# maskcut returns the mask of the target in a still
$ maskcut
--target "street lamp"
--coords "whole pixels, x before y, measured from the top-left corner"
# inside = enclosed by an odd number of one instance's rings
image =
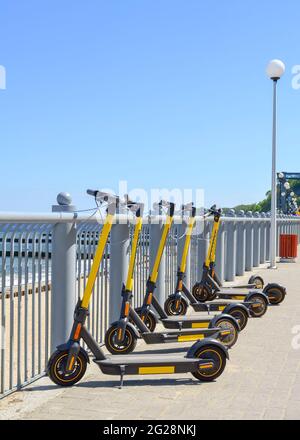
[[[267,74],[269,78],[273,81],[273,124],[272,147],[272,181],[271,204],[271,219],[270,242],[270,268],[276,268],[276,255],[277,229],[276,206],[276,168],[277,126],[277,81],[281,78],[285,71],[285,66],[283,62],[275,59],[270,62],[267,67]]]
[[[290,188],[290,186],[289,182],[285,182],[284,184],[284,188],[287,190],[291,189]]]

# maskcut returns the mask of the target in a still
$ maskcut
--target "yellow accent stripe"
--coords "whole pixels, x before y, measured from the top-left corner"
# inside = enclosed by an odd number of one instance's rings
[[[226,307],[227,306],[219,306],[218,309],[219,311],[223,311]]]
[[[217,242],[217,238],[220,225],[220,221],[216,222],[214,222],[209,247],[205,264],[206,267],[209,267],[211,263],[215,261],[216,252]]]
[[[81,306],[87,309],[89,305],[90,300],[95,282],[99,269],[104,253],[104,252],[108,239],[112,226],[114,218],[114,215],[108,214],[104,225],[102,229],[93,263],[88,279],[87,283],[82,300]]]
[[[70,361],[69,370],[71,371],[73,367],[75,361],[75,357],[73,356]]]
[[[162,235],[157,253],[152,271],[150,278],[150,281],[154,283],[157,281],[158,273],[160,264],[164,250],[166,243],[167,238],[173,221],[173,217],[167,216],[166,222],[164,226]]]
[[[171,374],[175,373],[175,366],[162,366],[160,367],[140,367],[139,370],[139,374],[143,375],[152,374]]]
[[[224,336],[232,334],[231,333],[231,331],[229,330],[225,330],[221,331],[221,336]]]
[[[130,303],[128,302],[126,302],[125,307],[125,311],[124,312],[125,316],[128,316],[129,314],[130,307]]]
[[[192,232],[195,222],[195,217],[191,217],[188,224],[186,231],[186,237],[183,252],[181,262],[180,271],[183,273],[185,273],[186,269],[186,265],[189,249],[191,240]]]
[[[83,324],[79,323],[78,324],[75,331],[74,335],[74,339],[76,340],[79,339],[80,333],[81,331],[82,325]]]
[[[130,261],[128,271],[126,286],[126,290],[131,291],[132,291],[133,285],[133,279],[135,263],[138,246],[140,233],[142,228],[143,219],[141,217],[137,217],[139,218],[136,218],[136,222],[133,239],[132,243]]]
[[[192,328],[207,328],[209,324],[209,320],[208,322],[200,322],[192,323]]]
[[[206,364],[198,366],[200,367],[198,368],[202,370],[205,369],[209,369],[213,368],[213,364],[211,362],[210,364]]]
[[[245,299],[245,296],[233,296],[232,298],[237,300],[241,300]]]
[[[178,342],[192,341],[196,341],[202,339],[204,339],[204,335],[202,334],[199,334],[195,335],[190,335],[178,336]]]

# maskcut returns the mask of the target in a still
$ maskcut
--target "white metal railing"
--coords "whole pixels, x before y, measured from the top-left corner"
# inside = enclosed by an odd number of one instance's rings
[[[46,214],[28,214],[0,213],[0,324],[1,328],[0,375],[0,397],[20,388],[44,374],[45,366],[51,351],[53,327],[56,315],[58,321],[73,314],[72,308],[78,296],[82,294],[92,262],[102,223],[102,217],[62,212]],[[236,275],[240,275],[268,261],[270,219],[266,217],[250,216],[222,217],[217,253],[217,267],[221,280],[233,280]],[[121,263],[124,267],[111,267],[110,262],[111,253],[120,251],[123,246],[129,248],[132,226],[126,222],[126,216],[118,216],[118,222],[113,227],[113,231],[123,227],[125,239],[112,248],[109,243],[99,272],[91,305],[88,326],[98,341],[102,341],[107,327],[113,315],[119,307],[122,271],[127,264],[125,259]],[[157,251],[152,228],[160,228],[159,221],[164,217],[145,217],[137,258],[134,284],[135,302],[136,307],[142,303],[145,285],[149,273],[151,257]],[[161,301],[174,290],[179,256],[178,245],[182,235],[181,217],[176,216],[167,245],[161,271],[163,275],[158,281],[157,292]],[[62,289],[58,291],[61,279],[57,279],[56,292],[51,281],[63,275],[53,274],[53,260],[69,254],[62,249],[65,244],[64,240],[54,243],[57,228],[64,225],[75,228],[74,239],[74,248],[75,256],[74,281],[67,280]],[[187,267],[187,284],[192,285],[201,277],[202,265],[207,248],[212,220],[204,222],[202,217],[197,217],[198,228],[192,238],[190,257]],[[278,236],[282,233],[294,233],[300,237],[300,218],[281,216],[278,219]],[[54,265],[68,267],[63,260]],[[112,278],[118,288],[112,288]]]

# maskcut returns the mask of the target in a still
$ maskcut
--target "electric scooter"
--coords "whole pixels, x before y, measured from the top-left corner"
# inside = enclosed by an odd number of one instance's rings
[[[274,283],[266,285],[262,291],[257,289],[249,292],[242,289],[225,288],[220,286],[215,271],[216,250],[218,233],[220,224],[221,210],[216,210],[216,207],[211,207],[210,212],[214,217],[212,233],[207,257],[204,263],[203,268],[202,278],[200,282],[195,284],[192,290],[192,294],[199,302],[203,302],[217,298],[226,299],[245,300],[247,301],[254,298],[257,303],[256,312],[256,316],[262,316],[265,312],[268,303],[274,304],[278,304],[283,301],[286,294],[286,289],[278,284]],[[260,301],[261,306],[257,306]]]
[[[94,356],[93,360],[104,374],[121,376],[120,388],[123,384],[124,375],[137,375],[191,373],[198,381],[208,382],[213,381],[223,373],[226,365],[226,361],[229,357],[227,350],[221,343],[213,339],[209,340],[198,341],[190,348],[185,356],[176,355],[159,355],[155,354],[147,355],[116,356],[112,357],[107,356],[88,330],[85,324],[88,314],[88,310],[96,278],[104,253],[115,216],[118,198],[109,194],[96,191],[88,190],[88,194],[93,196],[100,205],[104,202],[108,203],[106,219],[100,235],[93,263],[84,293],[83,298],[78,301],[74,314],[74,321],[69,340],[65,343],[59,346],[48,361],[47,370],[48,375],[55,384],[65,387],[72,386],[82,379],[86,371],[87,365],[90,361],[87,351],[79,344],[83,341]]]
[[[146,289],[146,293],[142,307],[136,309],[137,314],[141,316],[148,328],[153,332],[155,329],[158,322],[168,329],[173,329],[200,328],[204,329],[217,328],[231,330],[227,337],[221,336],[220,340],[227,348],[231,348],[237,341],[238,335],[240,328],[238,321],[230,314],[223,314],[219,316],[211,316],[203,317],[194,315],[186,317],[187,316],[169,316],[161,306],[155,295],[155,290],[150,285],[150,289]],[[191,240],[192,233],[195,223],[196,210],[191,203],[182,207],[184,211],[190,211],[191,214],[188,223],[184,248],[182,258],[182,269],[185,273],[186,262]],[[152,282],[155,282],[151,276]],[[158,254],[156,258],[160,258]]]
[[[223,313],[207,319],[213,319],[214,325],[227,319],[227,315],[233,316],[238,323],[241,330],[243,330],[246,326],[250,315],[249,311],[245,305],[240,303],[228,304],[218,304],[212,303],[209,307],[205,304],[198,302],[189,291],[184,282],[186,269],[187,259],[191,241],[192,230],[195,224],[196,209],[192,204],[182,207],[185,212],[190,211],[190,216],[187,226],[183,251],[179,268],[177,274],[177,280],[175,292],[166,299],[164,306],[164,313],[161,312],[160,306],[157,311],[154,303],[154,307],[160,317],[162,322],[166,321],[168,325],[174,325],[176,317],[186,315],[189,304],[197,312],[221,311]],[[183,323],[187,322],[193,324],[195,316],[186,318],[186,321],[178,321]],[[172,317],[172,318],[165,319],[166,315]],[[211,321],[206,320],[207,324]]]
[[[220,339],[223,343],[223,339],[230,338],[229,342],[234,343],[236,342],[239,326],[231,316],[229,320],[218,323],[220,327],[214,326],[215,321],[211,320],[209,328],[202,328],[202,320],[195,319],[195,327],[189,330],[186,330],[179,327],[179,331],[157,332],[152,331],[155,318],[153,313],[150,313],[150,307],[156,300],[154,294],[159,268],[166,242],[173,220],[175,205],[172,203],[162,201],[159,205],[168,209],[168,214],[164,225],[160,242],[152,271],[147,283],[145,300],[140,315],[132,307],[132,299],[133,295],[132,290],[132,281],[134,269],[135,259],[142,222],[142,216],[139,216],[135,228],[130,261],[126,286],[122,287],[122,300],[121,311],[119,320],[111,324],[105,335],[105,343],[106,347],[111,354],[128,354],[135,350],[138,338],[141,338],[148,344],[176,343],[180,342],[195,341],[209,337]],[[229,329],[225,324],[231,324]],[[141,212],[141,206],[137,212]]]

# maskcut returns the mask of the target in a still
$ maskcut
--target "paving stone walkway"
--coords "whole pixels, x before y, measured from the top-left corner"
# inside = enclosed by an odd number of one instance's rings
[[[300,419],[300,262],[295,263],[280,263],[277,270],[260,269],[255,272],[261,274],[268,282],[276,281],[286,286],[289,291],[284,304],[272,307],[262,319],[251,319],[246,329],[240,336],[238,343],[230,352],[230,360],[223,375],[215,383],[201,384],[190,375],[134,377],[127,378],[123,390],[118,389],[118,378],[104,376],[96,366],[91,364],[85,377],[77,386],[69,389],[59,389],[47,378],[43,378],[27,388],[8,397],[0,402],[0,419],[104,419],[108,420],[127,419],[279,419]],[[144,344],[140,342],[138,351],[151,351]]]

